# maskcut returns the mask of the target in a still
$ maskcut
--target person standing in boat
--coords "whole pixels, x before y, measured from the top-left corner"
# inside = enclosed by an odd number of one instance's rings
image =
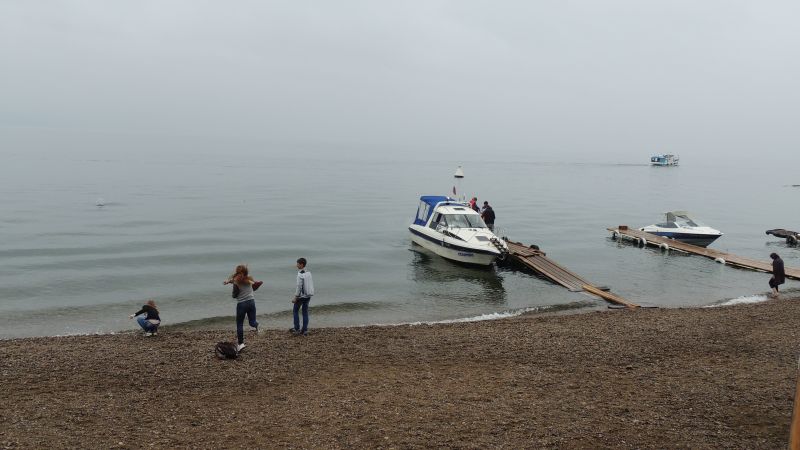
[[[477,205],[477,197],[473,197],[469,202],[469,207],[475,211],[476,212],[480,212],[479,208]]]
[[[129,318],[132,319],[136,317],[138,323],[144,331],[145,336],[152,336],[157,335],[157,331],[160,324],[161,323],[159,313],[154,300],[150,299],[144,304],[140,310],[135,313],[130,315]]]
[[[294,327],[289,330],[294,334],[300,334],[304,336],[308,335],[309,314],[308,311],[310,299],[314,294],[314,287],[312,277],[310,271],[306,270],[307,260],[301,257],[297,261],[296,266],[298,270],[296,282],[296,287],[294,299],[292,300],[293,306],[293,323]],[[302,309],[302,329],[300,326],[299,313]]]
[[[489,205],[488,201],[484,201],[482,210],[481,211],[481,217],[486,224],[490,231],[494,231],[495,215],[493,208]]]
[[[785,274],[784,263],[777,253],[771,253],[770,256],[773,260],[772,264],[773,268],[773,275],[769,281],[769,286],[772,288],[771,297],[776,298],[779,296],[779,292],[778,285],[785,283]]]

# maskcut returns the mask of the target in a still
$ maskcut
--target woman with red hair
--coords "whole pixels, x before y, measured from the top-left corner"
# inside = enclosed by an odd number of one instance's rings
[[[250,276],[246,265],[238,265],[234,273],[228,279],[223,282],[224,285],[233,284],[233,288],[232,297],[236,299],[237,303],[236,315],[237,335],[238,342],[237,351],[245,347],[243,327],[245,316],[248,318],[249,325],[258,333],[258,323],[256,319],[256,312],[254,292],[263,282],[257,282]]]

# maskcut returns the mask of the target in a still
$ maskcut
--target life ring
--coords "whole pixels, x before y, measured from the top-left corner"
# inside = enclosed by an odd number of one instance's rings
[[[638,242],[638,246],[641,248],[643,248],[647,246],[647,242],[646,239],[642,237],[643,238],[639,238]]]
[[[658,246],[661,247],[659,248],[665,251],[669,251],[670,248],[668,244],[666,243],[662,243]]]
[[[726,262],[724,258],[720,257],[717,258],[716,257],[714,261],[721,264],[726,264]]]

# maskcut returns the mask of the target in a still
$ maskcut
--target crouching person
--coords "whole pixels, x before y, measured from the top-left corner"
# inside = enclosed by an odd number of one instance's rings
[[[152,336],[157,334],[158,328],[161,322],[155,302],[151,299],[137,312],[129,316],[130,319],[137,318],[137,321],[144,331],[145,336]]]

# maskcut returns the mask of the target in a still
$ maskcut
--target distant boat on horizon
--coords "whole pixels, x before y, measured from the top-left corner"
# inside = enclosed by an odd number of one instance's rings
[[[679,162],[679,158],[677,155],[669,154],[657,154],[652,156],[651,157],[651,165],[656,166],[677,166]]]

